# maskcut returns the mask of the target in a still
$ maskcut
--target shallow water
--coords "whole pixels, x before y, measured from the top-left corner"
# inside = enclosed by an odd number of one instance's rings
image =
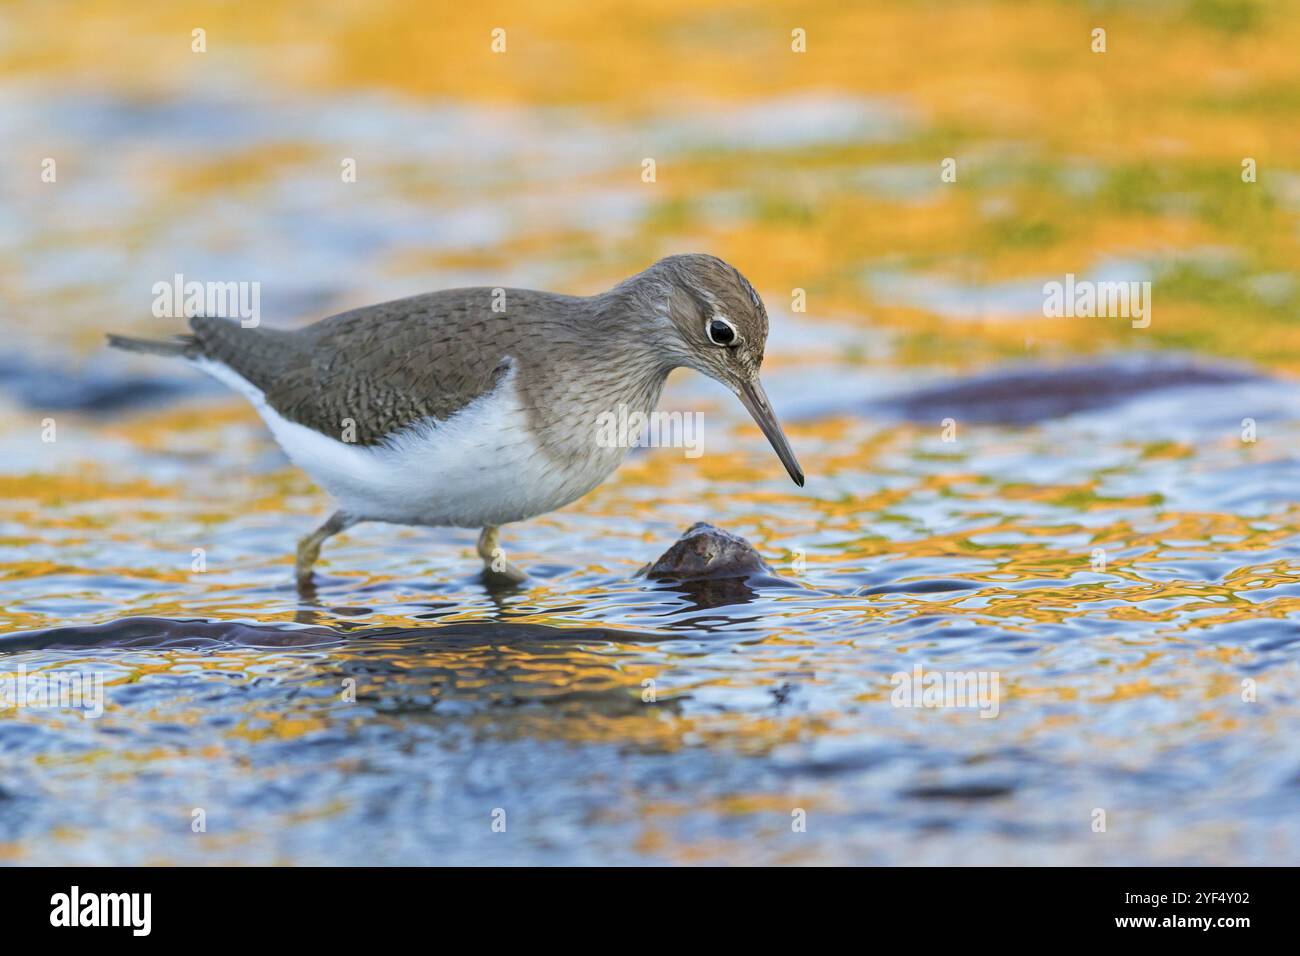
[[[982,213],[920,176],[943,121],[900,92],[805,90],[628,117],[576,104],[462,102],[383,91],[343,94],[190,80],[159,94],[26,77],[0,94],[0,135],[34,157],[53,142],[65,171],[55,191],[0,168],[0,328],[0,672],[103,678],[103,716],[68,708],[0,709],[0,860],[16,863],[1300,863],[1300,510],[1294,505],[1300,428],[1289,336],[1278,323],[1276,349],[1245,334],[1234,351],[1179,303],[1194,281],[1170,277],[1150,336],[1102,319],[1089,345],[1115,355],[1071,362],[1083,333],[1015,314],[1047,274],[1110,275],[1116,261],[1168,264],[1273,298],[1278,315],[1296,300],[1269,262],[1211,256],[1207,249],[1247,247],[1235,224],[1154,256],[1080,238],[1078,258],[1028,262],[1010,274],[996,249],[956,251],[928,232],[898,255],[878,250],[830,212],[838,202],[887,210],[874,229],[976,216],[992,231],[1041,179],[1024,165],[973,185]],[[512,559],[532,574],[517,590],[482,583],[470,531],[360,526],[326,545],[317,594],[303,599],[290,584],[292,546],[329,508],[238,400],[168,363],[101,353],[101,332],[164,333],[170,322],[149,317],[150,286],[173,275],[262,280],[265,322],[278,326],[429,288],[483,282],[592,292],[667,252],[700,248],[774,269],[753,277],[774,316],[765,380],[810,480],[798,489],[722,387],[678,372],[663,407],[704,412],[704,455],[668,448],[636,452],[612,480],[575,505],[505,531]],[[747,537],[770,563],[775,578],[710,586],[651,583],[635,574],[700,519]],[[891,677],[915,668],[998,678],[998,709],[895,707]],[[1082,192],[1125,170],[1072,153],[1059,174]],[[667,154],[663,190],[647,191],[636,175],[648,147]],[[935,273],[948,256],[988,256],[974,276]],[[786,290],[804,274],[815,306],[797,315]],[[361,156],[359,182],[339,191],[339,156]],[[1175,175],[1151,188],[1171,201],[1192,187]],[[1127,221],[1133,210],[1114,201],[1099,213]]]
[[[518,591],[492,592],[477,577],[470,533],[361,526],[328,548],[317,601],[302,603],[289,585],[289,548],[321,502],[277,463],[255,421],[195,422],[184,434],[218,452],[159,450],[34,485],[4,509],[8,670],[103,672],[107,707],[97,720],[66,710],[8,710],[0,728],[6,771],[0,822],[10,859],[49,862],[280,862],[941,861],[1271,861],[1295,849],[1297,624],[1297,517],[1286,492],[1297,461],[1269,448],[1294,447],[1300,424],[1286,420],[1289,386],[1252,384],[1184,390],[1176,406],[1206,409],[1205,422],[1164,425],[1146,401],[1024,428],[973,425],[948,445],[930,428],[845,415],[791,425],[811,480],[804,491],[788,486],[754,434],[723,406],[708,422],[734,461],[721,473],[666,449],[638,457],[586,502],[511,530],[512,555],[535,576]],[[784,582],[722,588],[647,583],[634,572],[701,516],[750,537]],[[972,710],[897,709],[889,677],[918,665],[928,670],[996,672],[1002,688],[996,720]],[[156,619],[241,621],[285,630],[189,631]],[[1243,446],[1231,427],[1248,406],[1271,441]],[[73,633],[70,628],[143,615],[156,620]],[[189,832],[193,808],[206,811],[207,834]],[[207,571],[191,572],[191,548],[206,548]],[[93,448],[107,426],[77,423]],[[795,808],[808,812],[807,833],[789,830]],[[1090,830],[1097,807],[1107,810],[1107,833]],[[1242,702],[1244,679],[1257,681],[1258,700]],[[491,831],[496,809],[506,811],[507,833]]]

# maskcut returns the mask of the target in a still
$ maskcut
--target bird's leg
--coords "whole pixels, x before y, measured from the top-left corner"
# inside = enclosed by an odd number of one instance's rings
[[[357,523],[359,519],[338,510],[316,530],[301,539],[297,547],[296,570],[297,583],[301,587],[307,587],[311,583],[314,565],[319,557],[322,544],[328,539]]]
[[[491,580],[506,583],[518,584],[526,580],[526,575],[509,561],[499,543],[499,529],[494,526],[483,527],[477,543],[477,551],[484,563],[486,576]]]

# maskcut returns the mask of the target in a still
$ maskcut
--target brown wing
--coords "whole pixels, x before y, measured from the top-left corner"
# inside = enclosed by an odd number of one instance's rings
[[[429,418],[444,420],[495,386],[514,338],[513,325],[504,314],[491,311],[491,289],[461,289],[432,293],[342,313],[295,332],[244,327],[232,320],[198,317],[190,322],[202,355],[225,364],[262,390],[269,404],[283,417],[335,438],[344,437],[350,424],[357,444],[370,445],[418,421]]]

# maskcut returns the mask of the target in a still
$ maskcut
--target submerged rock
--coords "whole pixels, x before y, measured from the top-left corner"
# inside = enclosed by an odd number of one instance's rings
[[[759,574],[768,575],[771,571],[756,550],[744,538],[703,522],[691,526],[658,560],[642,569],[640,573],[648,577],[684,581],[742,577]]]

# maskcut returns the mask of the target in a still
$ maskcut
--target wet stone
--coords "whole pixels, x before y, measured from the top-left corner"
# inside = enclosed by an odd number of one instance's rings
[[[657,561],[638,572],[650,578],[684,580],[692,580],[740,577],[758,574],[770,574],[770,570],[756,550],[744,538],[703,522],[692,525]]]

